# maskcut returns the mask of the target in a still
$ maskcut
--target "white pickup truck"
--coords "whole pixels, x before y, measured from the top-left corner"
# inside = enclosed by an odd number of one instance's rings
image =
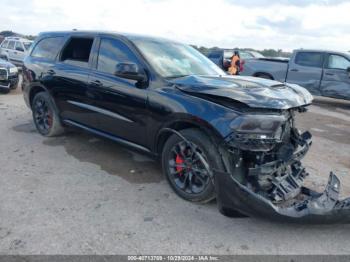
[[[294,51],[292,57],[289,59],[277,59],[267,58],[251,59],[246,61],[242,75],[259,77],[277,80],[277,81],[297,84],[302,86],[309,90],[312,94],[329,97],[346,99],[350,100],[350,53],[348,52],[325,51],[309,50],[300,49]]]

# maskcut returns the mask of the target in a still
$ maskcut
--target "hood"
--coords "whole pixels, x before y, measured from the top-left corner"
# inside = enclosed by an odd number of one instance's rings
[[[307,90],[300,86],[292,84],[282,83],[276,81],[263,79],[254,77],[228,76],[188,76],[170,80],[171,83],[175,84],[178,89],[184,92],[195,95],[199,95],[202,97],[208,96],[228,98],[245,104],[253,108],[280,109],[289,109],[307,105],[311,103],[313,99],[312,95]]]
[[[3,67],[7,68],[14,67],[16,66],[11,63],[2,59],[0,59],[0,67],[5,68]]]

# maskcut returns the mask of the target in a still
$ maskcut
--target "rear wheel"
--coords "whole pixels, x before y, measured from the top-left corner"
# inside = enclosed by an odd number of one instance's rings
[[[60,121],[58,114],[56,111],[52,101],[49,95],[45,92],[41,92],[36,94],[33,100],[32,105],[33,120],[38,131],[41,134],[48,137],[61,135],[65,131]]]
[[[222,165],[215,146],[211,141],[209,137],[198,129],[186,129],[179,132],[192,144],[192,148],[176,134],[172,135],[167,141],[164,146],[162,156],[162,161],[163,171],[166,176],[169,183],[174,190],[178,195],[186,200],[194,202],[207,202],[215,198],[215,188],[213,179],[206,169],[200,159],[201,158],[205,159],[209,165],[209,169],[221,169]]]

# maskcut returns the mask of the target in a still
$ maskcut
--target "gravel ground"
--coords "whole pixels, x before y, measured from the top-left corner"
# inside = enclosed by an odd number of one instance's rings
[[[0,148],[0,254],[198,254],[350,254],[350,225],[330,225],[326,226],[288,225],[275,224],[251,218],[232,219],[222,216],[217,210],[215,202],[204,205],[191,204],[182,200],[173,193],[161,173],[159,165],[148,158],[128,150],[110,141],[85,133],[73,133],[57,138],[44,138],[35,131],[30,112],[24,103],[20,90],[0,96]],[[301,128],[311,130],[314,136],[312,148],[304,162],[311,175],[308,179],[308,183],[311,187],[321,189],[325,184],[330,171],[335,171],[342,181],[343,186],[342,191],[343,195],[350,195],[350,102],[322,98],[318,98],[311,107],[309,112],[298,117]]]

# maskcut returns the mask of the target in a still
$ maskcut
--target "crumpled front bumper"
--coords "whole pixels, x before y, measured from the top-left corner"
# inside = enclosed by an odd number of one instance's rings
[[[300,195],[295,198],[293,202],[289,204],[277,205],[238,182],[231,174],[215,170],[215,184],[216,188],[218,205],[221,212],[226,214],[230,211],[237,211],[248,216],[261,218],[273,221],[284,222],[306,223],[319,224],[344,223],[350,223],[350,198],[339,200],[340,182],[338,178],[331,172],[328,183],[323,193],[316,192],[302,186]]]

